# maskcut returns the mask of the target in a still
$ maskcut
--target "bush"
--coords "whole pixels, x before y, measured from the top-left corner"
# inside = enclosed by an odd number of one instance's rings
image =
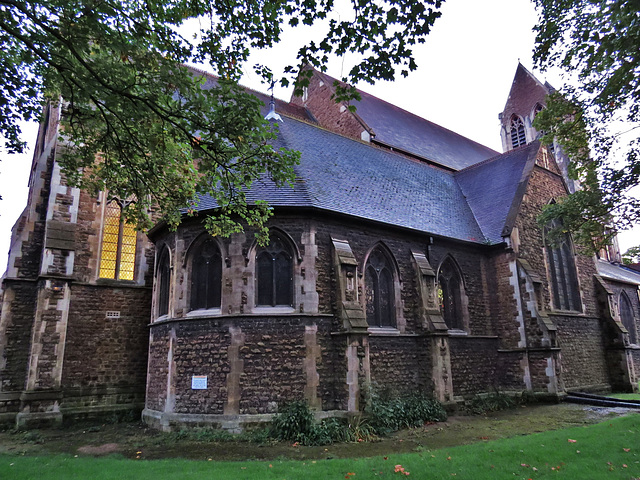
[[[286,405],[281,408],[278,414],[275,415],[272,422],[271,435],[278,440],[298,442],[303,443],[305,436],[309,436],[314,426],[314,418],[308,406],[305,402],[297,401]]]
[[[373,391],[369,397],[369,401],[365,411],[367,413],[369,423],[377,435],[385,435],[403,428],[418,427],[429,421],[442,421],[446,420],[447,416],[446,412],[440,403],[433,399],[415,395],[403,398],[384,399]]]
[[[340,442],[372,441],[376,438],[375,431],[361,415],[354,416],[349,422],[345,419],[339,418],[330,418],[324,419],[318,423],[314,423],[312,413],[305,402],[295,402],[284,406],[274,418],[271,429],[271,436],[278,440],[298,442],[303,445],[325,445]]]
[[[491,412],[512,408],[516,406],[514,399],[509,396],[499,392],[497,392],[489,396],[479,395],[475,396],[464,406],[468,413],[475,415],[482,415]]]

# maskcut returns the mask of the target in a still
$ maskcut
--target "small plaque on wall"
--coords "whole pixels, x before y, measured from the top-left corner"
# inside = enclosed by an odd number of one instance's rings
[[[191,388],[195,390],[203,389],[207,389],[207,376],[201,376],[193,375],[192,378],[192,386]]]

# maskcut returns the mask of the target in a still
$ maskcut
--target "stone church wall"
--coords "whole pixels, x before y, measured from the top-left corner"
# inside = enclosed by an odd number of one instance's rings
[[[428,343],[424,337],[414,336],[378,336],[372,335],[369,342],[370,348],[371,378],[373,389],[379,389],[380,394],[390,394],[394,396],[409,396],[415,394],[430,396],[434,393],[430,376],[431,368],[431,361]]]
[[[603,337],[602,328],[598,319],[575,316],[564,316],[560,315],[553,318],[558,327],[558,342],[562,352],[562,371],[565,387],[569,389],[582,388],[595,386],[600,387],[609,384],[609,378],[605,355],[606,347]]]
[[[168,390],[167,386],[171,365],[168,361],[170,349],[171,328],[171,324],[164,324],[160,325],[155,325],[150,329],[148,361],[148,373],[146,385],[145,407],[157,411],[164,411],[167,403]]]
[[[567,388],[587,387],[596,385],[605,388],[610,383],[607,369],[605,331],[602,326],[597,308],[595,287],[593,279],[597,272],[592,258],[577,251],[574,257],[581,297],[582,311],[568,314],[553,309],[544,239],[537,218],[545,204],[566,194],[561,178],[557,173],[535,166],[532,172],[516,223],[518,235],[516,248],[518,257],[527,261],[541,280],[541,287],[537,292],[537,302],[539,310],[546,313],[557,329],[557,343],[561,350],[560,363],[560,371],[561,379]],[[533,346],[540,345],[545,335],[541,330],[540,322],[530,317],[530,312],[525,310],[526,322],[526,335]],[[541,387],[545,385],[545,373],[543,369],[549,366],[543,360],[530,358],[529,367],[533,386]]]
[[[122,403],[119,397],[131,399],[123,403],[135,403],[140,409],[144,400],[147,364],[149,310],[151,299],[151,289],[146,287],[132,288],[118,288],[90,285],[73,284],[71,288],[71,298],[61,386],[65,392],[65,407],[70,408],[85,407],[107,403]]]
[[[498,382],[498,339],[490,337],[483,338],[475,337],[454,336],[450,338],[451,360],[454,394],[458,396],[468,397],[480,392],[491,392],[500,386]]]
[[[362,222],[356,226],[322,215],[305,218],[277,211],[270,225],[282,231],[295,243],[301,259],[294,261],[294,289],[314,289],[317,294],[317,313],[305,309],[314,307],[312,303],[304,302],[305,312],[292,311],[286,314],[269,313],[253,306],[255,278],[252,263],[255,250],[251,231],[221,241],[220,247],[223,254],[223,309],[216,315],[188,312],[186,300],[189,296],[189,247],[203,232],[196,222],[187,222],[174,233],[158,234],[157,248],[170,248],[173,270],[170,314],[151,326],[146,406],[148,410],[176,415],[254,415],[273,413],[281,404],[304,399],[320,410],[347,410],[350,392],[349,349],[353,341],[344,330],[339,313],[332,238],[347,241],[359,266],[357,282],[362,296],[365,262],[368,254],[379,243],[389,250],[396,271],[396,301],[397,329],[369,330],[358,354],[360,383],[368,374],[375,390],[401,396],[419,392],[433,394],[433,369],[428,326],[420,315],[416,265],[411,252],[428,252],[434,269],[449,255],[461,269],[470,320],[465,338],[452,338],[452,358],[455,395],[462,395],[492,390],[492,380],[497,368],[497,339],[493,334],[490,289],[496,280],[489,278],[495,270],[487,254],[464,244],[386,228]],[[207,388],[202,390],[190,388],[193,375],[207,375]],[[243,295],[233,290],[226,291],[227,285],[239,285]],[[363,400],[367,392],[359,391]]]
[[[3,322],[0,334],[3,338],[3,349],[1,359],[3,367],[0,371],[0,384],[4,392],[20,391],[24,388],[29,356],[32,327],[37,296],[37,282],[15,280],[10,282],[6,282],[2,308],[3,316]],[[2,408],[2,402],[0,402],[0,408]]]

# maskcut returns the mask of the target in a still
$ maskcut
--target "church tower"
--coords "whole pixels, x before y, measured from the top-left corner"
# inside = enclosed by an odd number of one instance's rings
[[[507,152],[513,149],[531,142],[542,136],[542,132],[538,132],[533,126],[533,122],[536,116],[546,105],[546,97],[556,90],[548,83],[542,83],[519,62],[504,110],[499,115],[501,126],[501,136],[503,152]],[[555,140],[553,144],[549,145],[549,149],[554,155],[569,190],[572,194],[579,186],[577,181],[569,178],[568,173],[568,166],[569,160]]]

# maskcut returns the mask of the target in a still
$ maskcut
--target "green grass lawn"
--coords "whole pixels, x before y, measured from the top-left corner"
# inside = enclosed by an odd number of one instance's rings
[[[57,455],[51,456],[0,456],[0,479],[22,480],[27,479],[41,480],[72,479],[85,480],[120,479],[150,480],[231,479],[286,479],[290,480],[399,478],[406,477],[428,480],[453,478],[473,480],[520,479],[554,479],[579,480],[621,479],[628,480],[640,478],[640,415],[633,414],[625,417],[615,418],[596,425],[574,428],[437,450],[426,450],[408,454],[398,454],[368,458],[298,461],[280,460],[268,462],[247,461],[243,462],[217,462],[178,460],[128,460],[116,457],[94,458]]]
[[[640,394],[636,393],[614,393],[614,394],[607,395],[614,398],[615,398],[627,400],[635,400],[640,401]]]

